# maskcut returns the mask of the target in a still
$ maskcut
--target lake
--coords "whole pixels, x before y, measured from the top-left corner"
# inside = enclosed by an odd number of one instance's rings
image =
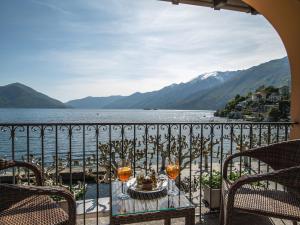
[[[111,140],[117,145],[121,142],[127,141],[128,149],[133,149],[133,141],[136,140],[135,146],[137,150],[146,151],[153,156],[150,150],[155,152],[155,142],[158,137],[158,142],[162,145],[164,149],[168,149],[169,137],[175,142],[180,137],[184,137],[186,144],[183,150],[185,152],[189,151],[190,138],[200,138],[202,134],[205,139],[210,140],[211,136],[217,144],[214,147],[217,159],[221,153],[221,146],[223,149],[223,155],[235,148],[236,144],[240,143],[240,136],[242,131],[244,142],[249,142],[250,134],[250,125],[238,126],[237,124],[232,131],[230,126],[222,126],[223,130],[223,135],[221,135],[222,130],[220,126],[216,125],[211,126],[207,125],[194,125],[191,136],[189,125],[180,125],[176,123],[226,122],[228,119],[213,117],[214,111],[202,110],[112,110],[90,109],[0,109],[0,158],[14,159],[27,159],[28,155],[33,155],[46,164],[50,164],[54,162],[56,156],[61,158],[66,161],[71,153],[72,160],[77,160],[82,161],[83,152],[93,160],[99,151],[99,145],[104,145],[107,147]],[[272,135],[271,141],[277,140],[276,135],[281,139],[286,138],[286,130],[284,126],[261,126],[261,133],[258,125],[253,125],[253,129],[254,141],[259,140],[258,136],[262,137],[262,142],[269,142],[268,135]],[[52,125],[42,126],[42,123],[96,123],[99,125]],[[21,126],[14,126],[13,139],[11,130],[13,126],[6,126],[2,123],[19,123]],[[101,123],[124,123],[124,125],[115,124],[110,126],[106,125],[101,125]],[[21,125],[25,123],[32,123],[32,125],[26,126]],[[143,123],[161,123],[159,124],[147,125]],[[221,137],[224,137],[222,146],[220,143]],[[140,123],[135,125],[125,123]],[[213,127],[213,137],[211,133]]]
[[[45,163],[49,163],[53,162],[53,158],[56,153],[66,160],[70,150],[70,143],[72,146],[72,159],[82,159],[83,146],[87,155],[93,157],[96,152],[98,143],[109,143],[109,137],[108,127],[100,127],[98,136],[93,126],[81,126],[72,128],[72,135],[70,140],[68,136],[68,126],[56,126],[57,132],[55,130],[55,126],[50,126],[44,127],[44,131],[42,136],[41,126],[20,126],[15,129],[15,138],[11,139],[10,127],[0,127],[1,131],[0,136],[0,158],[12,158],[14,153],[15,160],[25,158],[32,153],[35,157],[45,159]],[[213,115],[215,111],[201,110],[112,110],[90,109],[0,109],[0,123],[17,123],[21,124],[28,123],[126,123],[178,123],[182,122],[187,123],[207,122],[217,120]],[[113,126],[111,133],[111,140],[121,140],[122,134],[120,126]],[[146,131],[144,125],[135,126],[137,141],[142,141]],[[134,138],[133,126],[125,126],[124,131],[124,139],[133,140]],[[163,139],[168,130],[160,124],[159,131]],[[155,127],[149,127],[148,135],[155,136],[157,131]],[[172,127],[172,134],[177,135],[178,129]],[[184,129],[183,135],[188,135],[188,130]],[[86,143],[83,145],[83,138]],[[143,148],[143,142],[140,147]]]
[[[114,110],[92,109],[0,109],[0,123],[55,123],[59,122],[66,123],[70,123],[74,122],[81,123],[87,123],[91,122],[98,123],[127,123],[131,122],[142,123],[153,122],[157,123],[170,122],[202,122],[214,120],[214,111],[204,110]]]
[[[83,144],[83,127],[81,126],[79,131],[76,127],[72,134],[71,143],[69,140],[67,128],[58,126],[57,139],[55,137],[55,129],[53,125],[46,128],[42,140],[41,135],[41,126],[19,126],[16,130],[15,138],[12,140],[8,127],[1,126],[1,123],[17,123],[21,124],[28,123],[121,123],[175,123],[184,122],[188,123],[197,122],[208,122],[214,120],[214,111],[202,110],[112,110],[90,109],[0,109],[0,158],[10,159],[13,158],[12,152],[14,152],[14,158],[18,160],[26,160],[28,155],[35,157],[31,161],[41,163],[42,160],[44,166],[51,168],[55,161],[55,155],[66,168],[68,164],[68,155],[70,151],[70,142],[72,145],[72,160],[74,160],[74,168],[76,168],[75,164],[77,160],[82,168],[83,156],[83,146],[87,165],[92,164],[89,162],[94,162],[98,143],[108,141],[107,129],[100,129],[99,137],[96,137],[95,130],[91,127],[86,126],[85,131],[85,144]],[[97,185],[90,183],[85,197],[88,199],[96,197],[96,191]],[[107,197],[109,193],[107,184],[99,184],[99,197]],[[114,127],[112,133],[112,140],[121,140],[121,136],[119,127]],[[140,141],[143,140],[142,136],[146,131],[142,128],[137,126],[137,134],[136,138]],[[133,129],[125,129],[124,137],[131,140],[133,139]],[[149,128],[149,135],[156,135],[153,130]],[[138,148],[144,149],[143,142]],[[165,129],[160,131],[163,135],[166,131]],[[148,143],[150,149],[152,144]]]
[[[237,152],[237,146],[242,144],[246,150],[251,142],[253,146],[264,145],[287,139],[289,131],[289,125],[285,125],[235,124],[192,124],[190,123],[224,122],[228,120],[214,117],[214,111],[200,110],[114,110],[80,109],[0,109],[0,158],[30,161],[42,166],[50,174],[56,174],[56,165],[60,167],[70,175],[69,170],[71,163],[73,172],[83,171],[83,165],[94,173],[97,164],[106,165],[110,156],[119,159],[123,153],[133,160],[135,168],[154,168],[158,171],[163,165],[163,153],[172,151],[176,153],[181,152],[181,164],[186,165],[194,165],[202,163],[207,168],[214,165],[219,168],[226,157],[230,154]],[[94,198],[97,185],[88,187],[87,198]],[[81,123],[81,125],[67,124],[41,125],[41,123]],[[101,196],[107,196],[107,186],[101,186]],[[20,125],[7,125],[3,123],[19,123]],[[190,155],[199,155],[190,161]],[[21,125],[29,122],[31,125]],[[114,123],[109,125],[100,123]],[[140,123],[138,124],[125,124],[127,123]]]

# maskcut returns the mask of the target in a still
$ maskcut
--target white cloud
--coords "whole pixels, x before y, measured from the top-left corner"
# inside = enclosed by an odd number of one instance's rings
[[[51,89],[45,86],[46,91],[59,99],[66,100],[74,98],[84,97],[88,95],[101,96],[116,94],[128,94],[138,91],[147,91],[154,90],[175,82],[186,82],[201,73],[219,70],[232,70],[243,69],[276,58],[283,57],[286,53],[279,37],[274,30],[262,16],[252,16],[248,14],[228,11],[214,11],[213,9],[193,6],[183,5],[176,6],[171,4],[154,0],[88,0],[90,1],[72,1],[72,7],[63,1],[46,2],[40,3],[64,15],[68,12],[59,24],[65,32],[58,36],[64,45],[41,50],[38,57],[30,56],[32,60],[47,68],[51,68],[52,72],[61,75],[61,85],[57,85]]]
[[[48,1],[38,0],[29,0],[35,4],[42,6],[43,6],[59,13],[66,14],[66,15],[71,14],[71,12],[61,7],[60,7],[56,4],[54,4]]]

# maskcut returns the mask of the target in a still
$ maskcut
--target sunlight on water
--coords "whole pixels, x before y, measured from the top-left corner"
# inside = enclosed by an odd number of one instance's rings
[[[99,123],[104,122],[116,123],[143,122],[153,122],[157,123],[170,122],[201,122],[210,121],[214,119],[213,115],[214,111],[204,110],[113,110],[91,109],[0,109],[0,123],[55,123],[59,122],[66,123],[72,122],[83,123],[95,122]]]

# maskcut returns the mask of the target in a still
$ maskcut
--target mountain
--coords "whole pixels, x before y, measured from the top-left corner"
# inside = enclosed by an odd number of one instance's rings
[[[63,103],[55,99],[48,97],[48,96],[38,92],[31,88],[20,83],[14,83],[4,86],[0,86],[0,108],[66,108],[67,106]]]
[[[237,94],[244,95],[251,91],[255,90],[262,85],[279,87],[285,85],[290,85],[290,70],[287,57],[270,61],[244,70],[221,72],[220,71],[202,74],[189,82],[177,84],[173,84],[156,91],[143,93],[137,92],[129,96],[92,97],[67,102],[67,105],[77,108],[95,108],[118,109],[143,109],[148,108],[171,109],[217,109],[224,106],[228,100],[232,98]]]
[[[109,105],[115,101],[125,98],[124,96],[118,96],[100,97],[92,97],[91,96],[81,99],[72,100],[66,103],[66,105],[67,105],[74,108],[95,108],[93,109],[100,108],[104,108]]]
[[[204,91],[219,85],[232,78],[237,74],[233,72],[214,72],[212,73],[208,73],[202,74],[187,83],[173,84],[156,91],[149,92],[143,93],[137,92],[129,96],[124,97],[124,96],[96,97],[89,97],[81,99],[75,100],[70,101],[65,104],[75,108],[95,108],[118,109],[125,109],[132,108],[136,109],[151,108],[177,108],[185,98],[194,94],[201,91]]]
[[[4,86],[0,86],[0,108],[64,108],[68,107],[79,108],[123,109],[143,109],[147,108],[172,109],[217,109],[222,107],[237,94],[243,95],[255,90],[262,85],[279,87],[285,85],[290,85],[290,70],[287,57],[270,61],[244,70],[206,73],[200,75],[190,81],[185,83],[173,84],[165,87],[159,90],[143,93],[137,92],[128,96],[91,97],[69,101],[65,104],[36,91],[31,88],[19,83],[15,83]]]
[[[270,61],[250,68],[245,70],[236,71],[237,75],[218,86],[206,91],[201,91],[196,93],[192,96],[189,96],[181,105],[177,105],[179,109],[217,109],[224,106],[228,100],[232,99],[236,94],[244,95],[255,90],[262,85],[280,87],[284,85],[290,86],[291,76],[289,63],[287,57],[283,57],[285,58]]]

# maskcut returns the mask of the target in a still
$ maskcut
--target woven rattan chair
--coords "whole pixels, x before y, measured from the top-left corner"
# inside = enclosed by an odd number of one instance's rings
[[[233,218],[233,212],[238,211],[271,217],[290,220],[295,224],[300,220],[300,140],[293,140],[241,152],[228,157],[224,164],[223,171],[222,200],[220,218],[220,225],[230,225]],[[243,176],[233,183],[230,182],[227,175],[228,167],[230,163],[233,159],[241,156],[245,156],[257,159],[267,164],[273,169],[272,172],[268,172],[255,175],[249,175]],[[284,186],[286,190],[274,190],[258,187],[257,185],[253,185],[254,182],[262,182],[264,181],[275,182]]]
[[[11,225],[41,225],[39,224],[48,225],[76,225],[76,204],[73,196],[67,189],[58,187],[48,187],[42,186],[42,175],[40,170],[34,165],[26,162],[10,161],[2,161],[0,163],[0,170],[2,170],[13,167],[24,167],[34,172],[36,180],[37,186],[31,186],[7,184],[0,184],[0,224]],[[51,196],[60,196],[67,200],[68,206],[68,213],[58,206],[58,204],[49,197]]]

